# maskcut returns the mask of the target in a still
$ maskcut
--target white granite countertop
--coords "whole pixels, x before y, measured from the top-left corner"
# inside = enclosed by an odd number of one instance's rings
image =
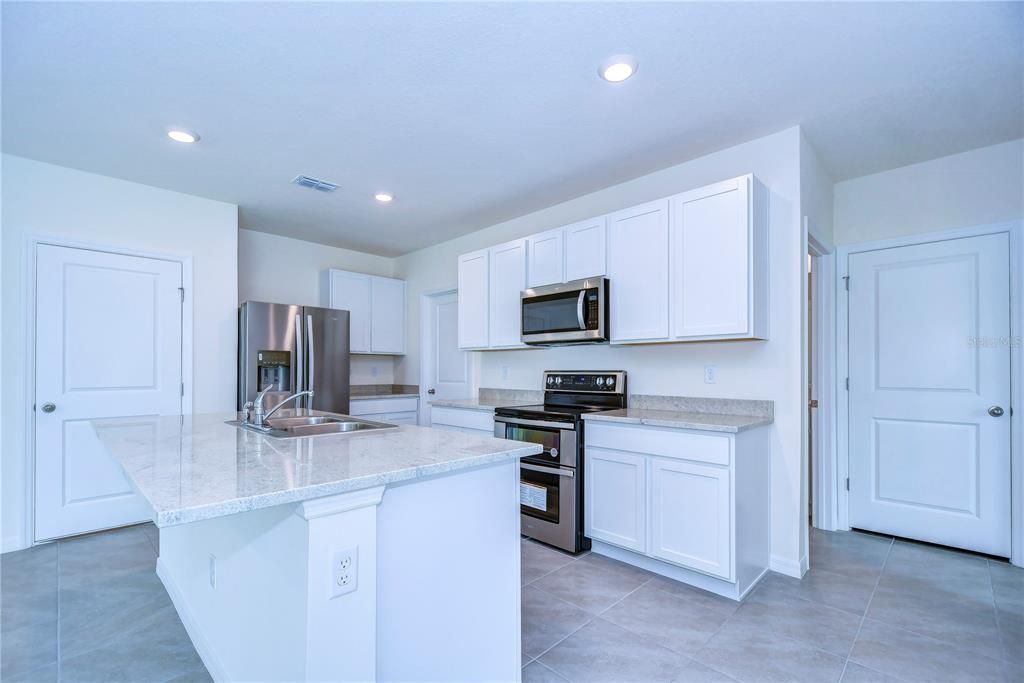
[[[474,398],[472,399],[439,399],[428,401],[431,406],[458,408],[491,412],[498,407],[510,407],[530,405],[537,401],[520,401],[497,399],[488,399]]]
[[[419,393],[384,393],[380,394],[350,396],[350,401],[354,401],[372,399],[405,398],[419,398]]]
[[[99,443],[118,460],[135,488],[153,507],[153,522],[160,527],[186,523],[446,473],[540,453],[539,445],[408,425],[380,432],[333,434],[296,438],[274,438],[224,423],[240,417],[233,413],[185,416],[139,417],[92,421]],[[295,410],[281,410],[281,416],[293,415]]]
[[[590,421],[601,421],[669,427],[673,428],[735,433],[773,423],[773,417],[762,415],[740,415],[634,408],[600,412],[582,415],[583,419]]]

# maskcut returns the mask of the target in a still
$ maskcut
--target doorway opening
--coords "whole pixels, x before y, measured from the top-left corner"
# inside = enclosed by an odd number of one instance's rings
[[[421,298],[420,319],[421,360],[420,365],[420,406],[419,415],[420,425],[431,426],[430,400],[471,398],[476,390],[473,354],[460,349],[458,345],[458,291],[454,288],[425,293]]]

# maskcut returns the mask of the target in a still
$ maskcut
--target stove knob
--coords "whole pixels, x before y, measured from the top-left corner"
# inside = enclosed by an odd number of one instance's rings
[[[605,383],[608,388],[610,388],[614,387],[615,382],[615,378],[610,376],[605,379]]]
[[[555,383],[556,385],[560,385],[562,383],[562,379],[560,376],[555,378]]]
[[[550,385],[554,384],[554,378],[550,376],[548,376],[546,381],[547,385]]]
[[[603,385],[605,381],[603,377],[599,377],[596,379],[596,383],[599,387]]]

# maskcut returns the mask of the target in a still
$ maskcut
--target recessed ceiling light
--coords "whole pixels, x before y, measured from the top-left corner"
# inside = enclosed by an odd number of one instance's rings
[[[393,200],[393,195],[389,193],[383,192],[379,192],[374,195],[375,199],[381,202],[387,203]]]
[[[624,81],[631,77],[636,71],[638,67],[636,59],[629,55],[615,55],[606,60],[602,64],[599,71],[600,76],[607,81],[615,83]]]
[[[177,142],[184,143],[193,143],[199,140],[200,136],[196,133],[181,129],[172,129],[167,132],[168,137]]]

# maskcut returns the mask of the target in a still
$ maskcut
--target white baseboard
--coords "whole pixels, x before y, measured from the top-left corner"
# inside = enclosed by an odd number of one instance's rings
[[[215,683],[225,683],[230,680],[224,667],[203,635],[185,602],[180,590],[158,557],[156,572],[164,586],[197,652]]]
[[[0,539],[0,554],[21,550],[30,547],[31,543],[26,543],[23,537],[19,534],[6,536]]]
[[[801,560],[797,561],[781,558],[772,554],[770,558],[769,568],[772,571],[799,579],[803,576],[808,566],[808,557],[804,556]]]

